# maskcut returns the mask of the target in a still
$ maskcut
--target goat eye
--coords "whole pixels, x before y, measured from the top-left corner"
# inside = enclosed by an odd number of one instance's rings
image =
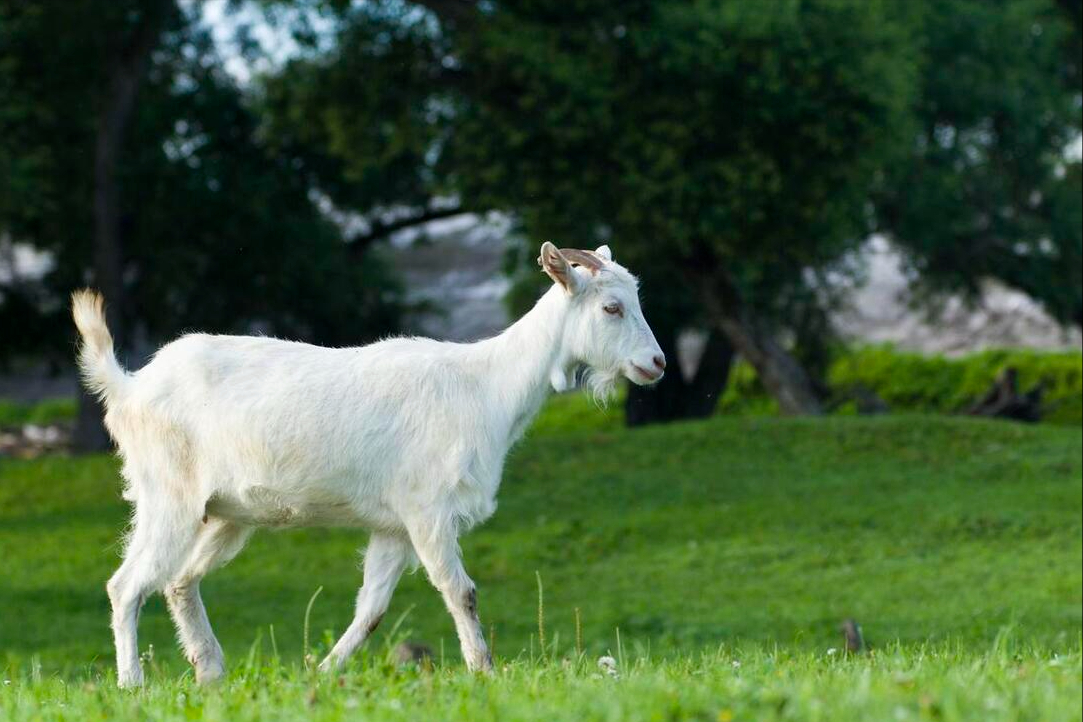
[[[604,306],[603,309],[607,314],[612,315],[619,316],[623,317],[623,309],[619,303],[611,303]]]

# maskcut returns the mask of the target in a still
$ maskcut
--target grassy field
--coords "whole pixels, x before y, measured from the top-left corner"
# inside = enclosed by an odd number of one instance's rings
[[[221,687],[201,691],[192,684],[160,597],[148,603],[139,629],[148,660],[148,689],[134,694],[113,691],[105,582],[117,562],[117,538],[126,518],[112,458],[0,461],[0,719],[677,719],[1080,719],[1083,579],[1083,441],[1078,427],[1033,426],[927,416],[801,420],[723,418],[629,431],[577,401],[559,400],[510,459],[496,517],[462,541],[467,567],[479,585],[481,617],[490,630],[500,671],[491,679],[462,672],[452,623],[421,572],[403,579],[386,621],[365,652],[338,678],[321,679],[303,669],[305,609],[313,595],[310,647],[317,656],[350,620],[363,534],[345,529],[260,533],[236,561],[206,580],[204,597],[233,673]],[[424,641],[436,651],[434,672],[395,668],[388,650],[404,636]],[[837,626],[848,616],[862,623],[871,654],[845,656]],[[544,587],[544,648],[539,639],[538,577]],[[617,678],[596,666],[604,653],[616,658]],[[576,610],[582,622],[582,654],[576,649]]]

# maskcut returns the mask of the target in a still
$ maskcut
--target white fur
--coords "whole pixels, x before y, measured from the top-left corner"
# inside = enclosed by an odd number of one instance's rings
[[[506,454],[539,409],[551,385],[566,389],[580,367],[586,366],[596,394],[605,394],[622,374],[637,384],[657,381],[665,362],[640,309],[634,277],[609,259],[608,247],[597,251],[606,263],[597,273],[569,265],[550,243],[542,248],[545,270],[558,281],[528,313],[499,336],[468,345],[413,338],[390,339],[364,347],[333,349],[267,338],[191,334],[164,346],[144,368],[129,375],[116,362],[99,295],[84,291],[73,296],[73,315],[84,341],[79,360],[86,383],[106,402],[105,422],[124,461],[125,496],[135,507],[123,563],[109,583],[120,686],[142,683],[136,635],[138,612],[146,595],[163,589],[182,644],[200,682],[222,676],[225,664],[199,595],[200,578],[238,553],[255,526],[352,525],[372,530],[354,621],[321,666],[333,669],[363,642],[383,615],[403,568],[419,559],[453,615],[468,668],[489,670],[491,662],[476,612],[474,587],[459,558],[458,535],[492,515]],[[622,318],[603,310],[615,302],[622,306]]]

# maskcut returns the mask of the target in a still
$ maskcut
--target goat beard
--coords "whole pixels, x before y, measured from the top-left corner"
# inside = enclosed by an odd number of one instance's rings
[[[592,397],[596,404],[601,407],[606,407],[610,399],[615,395],[618,382],[622,375],[619,369],[602,370],[583,365],[577,372],[577,386],[589,389]]]

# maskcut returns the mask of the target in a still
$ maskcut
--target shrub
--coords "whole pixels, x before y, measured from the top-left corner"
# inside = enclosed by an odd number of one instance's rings
[[[1028,350],[989,350],[957,358],[924,355],[900,351],[889,346],[878,346],[852,350],[836,358],[830,366],[827,380],[836,398],[845,399],[861,386],[877,394],[895,411],[958,413],[982,397],[997,377],[1009,366],[1018,368],[1020,389],[1024,391],[1044,380],[1046,384],[1043,399],[1045,421],[1063,424],[1080,424],[1083,416],[1083,355],[1077,352],[1047,352]]]
[[[61,398],[43,400],[33,404],[20,403],[0,398],[0,427],[7,426],[20,426],[26,424],[44,425],[74,419],[77,413],[77,403],[75,399]]]
[[[767,393],[753,367],[742,359],[732,366],[729,380],[716,409],[716,413],[757,416],[766,415],[776,415],[779,411],[778,402]]]

